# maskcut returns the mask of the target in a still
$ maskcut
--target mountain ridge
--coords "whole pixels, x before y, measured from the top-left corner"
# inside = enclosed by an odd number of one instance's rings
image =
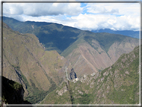
[[[131,37],[135,38],[139,38],[139,31],[127,30],[118,30],[104,29],[101,29],[97,30],[92,30],[92,32],[99,33],[104,32],[116,34],[119,34]]]
[[[96,36],[95,37],[95,39],[99,38],[100,40],[100,37],[97,37],[97,36],[106,35],[104,34],[110,35],[114,35],[121,36],[123,35],[116,34],[98,33],[94,33],[90,31],[81,30],[76,28],[71,27],[62,25],[62,24],[51,23],[45,22],[33,22],[29,21],[25,22],[21,22],[16,20],[11,18],[3,17],[3,21],[10,26],[13,30],[18,31],[21,33],[30,33],[35,34],[38,38],[40,42],[41,43],[42,43],[47,50],[56,50],[57,52],[65,57],[69,54],[66,50],[69,46],[78,40],[79,38],[84,37],[84,35],[88,36],[89,35],[98,35]],[[106,36],[102,36],[102,41],[100,41],[100,44],[107,43],[105,40],[107,38],[103,38]],[[16,25],[15,22],[16,21]],[[104,44],[103,46],[105,46]],[[109,42],[108,43],[109,45]],[[105,47],[104,48],[105,50]]]
[[[63,81],[64,81],[66,77],[65,72],[66,67],[68,76],[72,68],[74,70],[78,78],[82,78],[85,75],[90,75],[101,71],[108,67],[113,65],[122,54],[131,52],[135,47],[139,45],[139,40],[138,39],[125,36],[117,34],[103,33],[95,33],[88,31],[83,31],[78,29],[56,24],[36,23],[34,21],[35,25],[31,24],[33,22],[21,23],[17,22],[17,25],[15,22],[9,25],[14,27],[18,31],[14,31],[4,23],[3,33],[3,37],[4,69],[4,76],[19,82],[23,85],[26,92],[25,97],[32,103],[37,103],[53,90],[55,90],[58,85]],[[70,90],[68,94],[72,94]],[[66,86],[63,90],[66,91]],[[39,24],[38,26],[34,26],[37,24]]]
[[[35,35],[31,34],[22,34],[18,32],[11,30],[7,25],[3,23],[3,76],[19,83],[23,85],[25,92],[23,97],[28,99],[32,103],[38,102],[40,98],[42,98],[48,93],[54,89],[55,89],[58,84],[62,81],[62,76],[61,67],[63,66],[64,62],[65,59],[59,55],[56,51],[45,51],[44,47],[39,42],[39,41]],[[42,97],[37,97],[41,95],[44,96]],[[37,96],[33,95],[37,93]]]
[[[34,22],[34,23],[35,25],[31,24],[32,22],[21,22],[25,25],[24,26],[20,26],[16,24],[14,26],[14,23],[10,24],[10,20],[5,17],[3,22],[7,22],[10,25],[16,28],[19,32],[26,33],[26,32],[35,34],[39,41],[45,48],[45,50],[56,50],[60,55],[65,57],[67,61],[65,65],[63,68],[66,66],[70,67],[68,68],[70,69],[74,67],[77,72],[78,77],[83,75],[83,74],[88,72],[88,74],[100,71],[107,67],[112,65],[119,57],[121,54],[131,52],[134,48],[134,47],[140,45],[138,44],[139,40],[138,39],[125,36],[119,34],[101,33],[95,33],[88,31],[84,31],[74,28],[61,25],[53,23],[51,24],[40,22]],[[85,69],[82,69],[78,66],[76,65],[80,65]],[[71,63],[67,63],[70,59]],[[35,26],[37,23],[40,26]],[[19,27],[22,30],[18,30]],[[29,30],[30,31],[25,31],[25,30]]]
[[[76,81],[65,81],[55,90],[47,96],[45,98],[41,103],[41,104],[45,103],[56,104],[102,104],[139,104],[139,71],[139,46],[132,51],[130,53],[121,55],[119,59],[111,66],[107,68],[100,72],[94,73],[90,75],[85,75],[78,80]]]

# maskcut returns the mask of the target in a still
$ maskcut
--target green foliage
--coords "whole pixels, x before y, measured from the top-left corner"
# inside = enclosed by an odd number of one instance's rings
[[[16,82],[15,82],[12,87],[16,90],[19,90],[17,89],[22,88],[22,85]]]
[[[108,96],[108,98],[115,102],[115,103],[124,104],[134,104],[138,102],[133,99],[135,99],[134,96],[135,95],[134,92],[135,88],[134,85],[130,85],[132,86],[122,86],[118,89],[120,90],[116,90],[114,89]],[[126,91],[122,91],[122,89],[124,90]]]
[[[81,96],[81,98],[78,98],[79,102],[79,104],[89,104],[91,100],[91,95],[89,94],[84,94],[79,96]]]
[[[95,103],[100,104],[112,104],[110,103],[119,104],[138,104],[139,102],[139,94],[138,96],[139,88],[139,73],[138,75],[139,65],[139,52],[138,48],[135,48],[133,51],[128,54],[123,54],[112,66],[105,69],[100,72],[93,77],[91,76],[87,76],[86,80],[84,82],[78,81],[76,83],[70,82],[70,88],[68,88],[69,90],[61,96],[58,96],[55,91],[51,94],[55,96],[53,99],[51,97],[50,100],[52,100],[54,102],[54,98],[56,101],[56,103],[67,103],[69,99],[72,101],[69,101],[73,104],[91,104]],[[90,87],[90,86],[92,82],[94,82],[93,87]],[[83,95],[78,92],[78,90],[84,93],[83,94]],[[62,85],[60,89],[57,90],[61,90],[64,86]],[[47,96],[45,100],[49,99],[49,97]],[[102,77],[104,80],[101,81]],[[125,72],[128,71],[128,73]],[[104,74],[105,72],[105,76]],[[96,77],[97,75],[97,79]]]
[[[47,94],[47,92],[45,91],[41,91],[37,89],[36,88],[33,92],[33,95],[30,95],[27,97],[25,99],[33,104],[37,103],[42,100],[44,99]]]
[[[33,86],[29,86],[28,89],[29,93],[30,93],[25,99],[30,102],[34,104],[39,102],[40,101],[46,96],[47,92],[42,90],[39,90],[32,81],[33,80],[30,80],[32,85]]]

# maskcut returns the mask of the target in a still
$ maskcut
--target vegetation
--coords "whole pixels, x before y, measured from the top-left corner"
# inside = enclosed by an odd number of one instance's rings
[[[115,42],[121,42],[130,38],[120,35],[111,34],[105,33],[94,33],[87,31],[82,31],[78,29],[65,26],[58,24],[51,23],[31,22],[20,22],[12,19],[4,18],[4,20],[13,30],[20,31],[18,32],[13,31],[4,24],[3,36],[3,41],[4,65],[5,63],[4,70],[7,71],[4,75],[13,77],[24,86],[26,93],[26,99],[33,103],[38,103],[45,97],[42,103],[57,103],[55,104],[63,103],[67,103],[76,104],[81,103],[85,104],[90,103],[128,103],[138,103],[138,98],[136,98],[137,93],[139,88],[137,82],[138,84],[138,76],[137,72],[138,68],[138,53],[135,49],[133,54],[125,54],[121,56],[115,64],[110,67],[103,70],[99,67],[98,71],[101,71],[93,77],[89,76],[83,78],[83,82],[79,81],[75,83],[71,82],[70,84],[70,88],[62,93],[62,89],[67,85],[56,87],[62,80],[58,73],[61,69],[64,64],[62,57],[57,53],[59,53],[65,57],[69,55],[73,50],[77,48],[79,44],[86,42],[90,44],[94,49],[98,50],[100,47],[107,52],[112,44]],[[17,84],[11,86],[17,90],[21,87]],[[126,90],[127,94],[125,101],[123,94],[124,94],[122,90]],[[96,40],[100,46],[97,47],[93,42],[93,40]],[[121,95],[123,100],[119,102],[120,98],[121,97],[117,95]],[[32,33],[36,35],[28,34],[20,34],[23,33]],[[44,51],[47,50],[57,50],[55,51]],[[103,51],[98,51],[100,55]],[[74,53],[74,56],[79,53]],[[108,90],[105,88],[109,86]],[[72,62],[75,63],[74,59]],[[106,98],[102,98],[105,96]],[[42,43],[43,45],[39,44]]]
[[[55,51],[45,51],[43,46],[38,41],[37,37],[31,34],[21,34],[12,30],[4,23],[3,24],[3,60],[5,65],[3,68],[4,74],[2,74],[6,77],[9,77],[16,80],[18,82],[22,84],[25,91],[24,95],[24,99],[25,99],[32,103],[37,103],[43,99],[46,95],[55,89],[57,84],[59,84],[62,80],[62,75],[58,76],[58,71],[62,68],[64,60],[65,59],[61,60],[61,56]],[[11,86],[16,89],[21,88],[15,82],[15,84]]]
[[[77,48],[77,44],[78,44],[85,41],[84,40],[88,42],[93,48],[97,50],[97,47],[92,44],[92,40],[94,40],[98,41],[102,48],[103,49],[104,49],[107,53],[109,48],[114,42],[118,41],[118,42],[122,41],[126,38],[130,38],[129,37],[118,34],[102,33],[95,33],[88,31],[82,31],[78,29],[66,26],[64,26],[60,24],[51,23],[41,22],[33,22],[29,21],[25,22],[21,22],[11,18],[3,17],[3,21],[13,29],[13,30],[18,31],[21,33],[31,33],[36,35],[40,42],[41,43],[44,45],[47,50],[56,50],[57,52],[65,57],[68,55],[73,51],[73,49]]]
[[[65,86],[66,83],[65,82],[55,90],[47,96],[45,98],[41,103],[44,104],[42,103],[64,104],[68,103],[69,104],[114,104],[138,104],[139,100],[139,73],[138,75],[139,67],[139,47],[136,47],[133,51],[128,54],[124,54],[111,66],[105,69],[100,72],[96,73],[94,76],[88,75],[85,77],[80,78],[80,80],[75,83],[73,82],[68,82],[70,83],[67,87],[68,90],[67,91],[63,91],[66,85]],[[63,92],[60,96],[60,93],[59,92]]]
[[[78,100],[79,104],[89,104],[91,100],[90,97],[92,95],[88,94],[84,94],[79,96],[81,97],[75,100]]]
[[[59,53],[61,53],[70,45],[77,40],[79,33],[80,35],[80,30],[75,28],[64,26],[60,24],[49,23],[39,22],[31,22],[29,21],[25,22],[21,22],[11,18],[3,17],[3,21],[11,28],[16,31],[19,31],[21,33],[30,33],[35,34],[38,38],[40,42],[41,43],[45,46],[47,50],[55,50]]]
[[[47,94],[47,92],[42,90],[39,90],[31,80],[32,86],[28,87],[28,90],[30,94],[29,93],[28,97],[25,98],[25,99],[33,104],[37,103],[43,99]]]

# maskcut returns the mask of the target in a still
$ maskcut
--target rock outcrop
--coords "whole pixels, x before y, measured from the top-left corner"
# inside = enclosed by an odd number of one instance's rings
[[[77,78],[77,77],[76,73],[75,73],[73,68],[72,67],[69,77],[70,75],[70,80],[72,80],[76,78]]]

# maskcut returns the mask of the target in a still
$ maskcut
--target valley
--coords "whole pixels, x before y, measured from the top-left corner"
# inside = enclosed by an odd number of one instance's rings
[[[3,17],[3,76],[11,80],[15,81],[23,86],[24,91],[24,99],[33,104],[39,103],[42,104],[113,104],[126,104],[138,104],[139,98],[139,89],[138,83],[139,77],[139,46],[139,39],[121,35],[117,34],[105,33],[96,33],[54,23],[40,22],[21,22],[11,18]],[[126,100],[125,98],[124,93],[126,93]],[[68,80],[66,74],[69,78]]]
[[[100,72],[94,73],[90,75],[84,75],[83,77],[76,81],[65,81],[55,90],[47,96],[45,98],[41,103],[42,104],[76,104],[74,105],[81,104],[138,104],[139,100],[139,52],[139,47],[136,47],[133,51],[127,54],[123,54],[113,65],[107,68]],[[71,98],[70,96],[72,96],[72,100]]]

